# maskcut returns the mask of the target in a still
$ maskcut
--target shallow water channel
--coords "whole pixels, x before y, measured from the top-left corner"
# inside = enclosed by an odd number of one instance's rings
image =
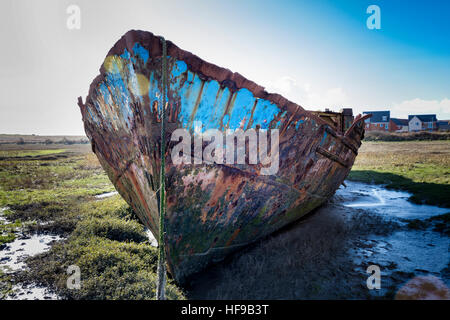
[[[450,209],[437,207],[436,206],[415,204],[409,201],[411,194],[406,192],[387,189],[379,185],[372,185],[356,182],[346,181],[347,188],[342,186],[336,193],[336,196],[340,196],[344,199],[343,206],[352,208],[361,209],[392,217],[411,219],[423,219],[450,212]]]
[[[450,238],[444,234],[429,229],[421,230],[403,228],[387,236],[380,236],[372,235],[360,240],[364,245],[349,249],[356,265],[362,265],[366,262],[380,266],[382,278],[387,278],[386,285],[379,290],[373,290],[371,294],[382,296],[386,293],[386,286],[391,285],[390,280],[397,274],[407,274],[417,276],[432,276],[438,281],[442,281],[446,286],[450,287],[450,280],[448,276]],[[346,188],[342,186],[335,194],[343,200],[340,205],[357,210],[362,210],[368,214],[379,214],[391,219],[403,225],[414,219],[423,220],[450,212],[450,209],[413,203],[407,200],[411,195],[405,192],[386,189],[382,186],[347,181]]]

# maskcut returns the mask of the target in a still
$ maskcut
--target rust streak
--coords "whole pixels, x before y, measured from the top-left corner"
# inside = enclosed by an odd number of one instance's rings
[[[201,100],[202,94],[204,88],[205,82],[204,80],[201,80],[201,85],[198,96],[197,97],[192,113],[190,117],[189,125],[187,126],[191,127],[192,125],[193,120],[197,111]]]

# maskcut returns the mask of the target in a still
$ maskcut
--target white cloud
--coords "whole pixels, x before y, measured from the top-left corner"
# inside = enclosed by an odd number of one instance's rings
[[[320,89],[312,86],[306,82],[302,83],[291,77],[285,76],[266,84],[266,90],[269,92],[279,93],[288,99],[300,105],[306,109],[313,110],[323,110],[327,108],[337,111],[342,107],[352,107],[355,114],[367,109],[374,110],[390,110],[392,117],[406,118],[412,114],[436,114],[439,120],[450,119],[450,99],[446,98],[439,100],[428,100],[417,98],[387,105],[381,106],[377,108],[371,107],[364,107],[359,103],[352,101],[344,89],[340,87]],[[367,101],[364,105],[372,105],[371,101]]]
[[[326,108],[335,109],[339,109],[343,106],[349,105],[349,99],[347,94],[342,88],[338,87],[321,90],[314,88],[308,83],[300,83],[293,78],[285,76],[278,79],[266,85],[266,90],[269,92],[279,93],[288,99],[300,105],[306,109],[317,110],[322,110]]]
[[[446,98],[440,100],[426,100],[417,98],[410,100],[406,100],[399,103],[393,104],[391,108],[391,116],[398,117],[407,118],[408,115],[413,114],[436,114],[438,119],[450,119],[450,99]]]

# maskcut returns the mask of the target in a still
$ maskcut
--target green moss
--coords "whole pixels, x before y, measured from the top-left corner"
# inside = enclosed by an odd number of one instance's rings
[[[154,299],[156,289],[156,271],[157,249],[145,243],[123,242],[115,241],[95,236],[89,237],[73,235],[65,242],[54,245],[49,252],[31,259],[28,263],[31,268],[34,278],[40,279],[45,285],[54,287],[60,294],[69,299]],[[66,283],[67,279],[66,270],[71,264],[80,267],[81,277],[81,288],[77,290],[67,288]],[[182,292],[169,282],[167,286],[167,296],[171,299],[183,299]]]
[[[111,217],[109,218],[90,218],[80,221],[73,233],[74,236],[83,237],[96,236],[106,238],[111,240],[124,241],[144,242],[148,238],[144,231],[143,225],[134,220],[126,220],[119,218]]]
[[[23,224],[19,221],[21,220],[17,220],[11,223],[3,221],[0,221],[0,245],[14,241],[16,237],[15,233],[17,229],[21,227],[22,225]]]
[[[2,271],[1,267],[0,269],[0,300],[1,300],[8,296],[8,295],[12,290],[12,283],[10,277]]]
[[[0,245],[14,241],[16,237],[14,233],[13,233],[7,232],[9,233],[2,233],[0,236]]]
[[[11,208],[3,212],[12,223],[0,223],[0,243],[13,240],[18,227],[26,231],[52,232],[63,236],[68,240],[57,243],[46,253],[27,259],[28,271],[14,274],[14,280],[18,282],[34,282],[53,289],[64,298],[73,299],[153,299],[156,291],[156,248],[151,246],[141,224],[132,210],[119,195],[97,200],[94,195],[112,191],[114,188],[93,154],[69,154],[65,157],[56,157],[49,159],[35,158],[31,159],[26,157],[46,154],[45,150],[22,151],[8,155],[23,156],[22,158],[0,160],[0,208],[7,206]],[[81,290],[71,290],[67,288],[67,267],[75,264],[81,268]],[[171,299],[184,299],[183,293],[170,282],[167,286],[167,296]],[[0,273],[0,294],[9,290]]]

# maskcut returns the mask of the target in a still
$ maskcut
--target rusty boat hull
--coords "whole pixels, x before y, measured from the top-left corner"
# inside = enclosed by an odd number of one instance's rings
[[[177,281],[182,282],[190,275],[201,270],[209,264],[223,259],[227,254],[266,236],[294,221],[321,205],[335,193],[350,171],[364,135],[363,118],[344,113],[329,113],[311,112],[277,94],[269,94],[260,86],[238,74],[207,62],[167,41],[168,88],[167,97],[167,133],[161,140],[159,113],[161,106],[162,78],[162,40],[149,32],[131,30],[125,34],[108,53],[97,77],[92,83],[86,101],[78,100],[82,115],[86,133],[92,144],[92,148],[116,189],[155,236],[159,232],[158,196],[161,141],[170,149],[170,135],[176,128],[184,128],[193,132],[194,121],[201,121],[206,129],[213,128],[221,130],[243,128],[279,130],[279,169],[275,175],[261,175],[262,165],[204,164],[172,164],[169,151],[166,156],[166,175],[167,205],[165,242],[169,271]]]

